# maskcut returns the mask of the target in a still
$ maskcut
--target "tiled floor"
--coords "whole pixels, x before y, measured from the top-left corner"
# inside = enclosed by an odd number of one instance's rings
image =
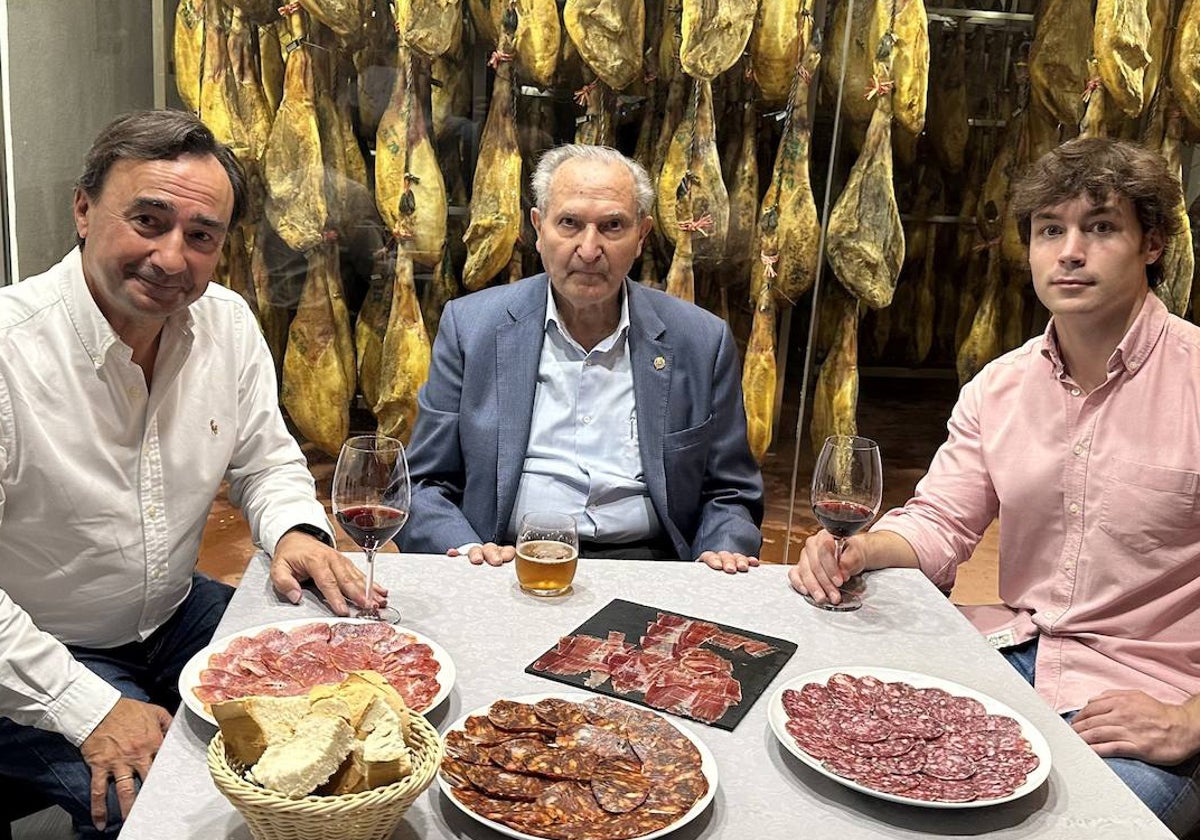
[[[958,389],[953,380],[941,379],[862,378],[859,421],[860,433],[877,439],[883,452],[885,496],[884,509],[905,503],[945,434],[945,422]],[[813,461],[806,432],[796,476],[796,504],[791,520],[790,545],[787,540],[795,447],[790,442],[771,451],[763,468],[767,502],[762,560],[773,563],[783,562],[786,547],[789,561],[794,563],[806,537],[818,527],[808,507],[808,485]],[[200,569],[233,584],[238,581],[254,549],[245,523],[222,495],[214,504],[200,551]],[[995,585],[996,542],[994,528],[985,537],[971,562],[962,567],[952,598],[959,603],[984,603],[997,601]],[[322,499],[327,506],[334,459],[307,445],[305,449]],[[796,404],[785,405],[778,438],[794,439]],[[339,546],[347,550],[357,550],[353,543],[339,531]]]

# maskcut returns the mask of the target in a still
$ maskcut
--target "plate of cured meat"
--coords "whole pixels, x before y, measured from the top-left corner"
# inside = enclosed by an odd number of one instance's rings
[[[713,798],[717,784],[717,767],[711,752],[694,734],[658,713],[611,698],[584,694],[540,694],[496,701],[455,721],[445,733],[446,750],[438,781],[445,795],[466,814],[499,832],[523,840],[570,837],[574,840],[650,840],[683,826],[704,811]]]
[[[793,755],[818,772],[850,788],[888,801],[933,808],[968,808],[988,806],[1018,799],[1038,788],[1048,777],[1051,765],[1050,749],[1044,737],[1028,720],[998,700],[960,684],[915,672],[876,667],[849,667],[814,671],[790,680],[773,693],[768,710],[769,723],[776,737]]]
[[[615,598],[529,665],[525,672],[580,688],[584,688],[732,731],[797,649],[795,643],[754,632]]]
[[[308,618],[284,621],[253,627],[214,641],[191,658],[180,673],[179,692],[185,704],[200,717],[216,725],[208,707],[211,703],[250,695],[289,696],[304,693],[315,685],[338,683],[352,670],[375,670],[384,676],[415,711],[426,712],[434,708],[449,694],[455,679],[455,665],[446,651],[433,640],[405,628],[366,619],[339,618],[317,619]]]

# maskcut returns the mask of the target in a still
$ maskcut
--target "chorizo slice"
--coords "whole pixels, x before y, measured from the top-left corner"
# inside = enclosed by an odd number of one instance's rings
[[[590,781],[596,772],[597,756],[593,753],[578,749],[560,749],[546,749],[527,758],[524,763],[523,771],[555,779],[585,781]]]
[[[542,721],[557,730],[561,730],[587,723],[587,717],[580,705],[558,698],[546,698],[533,704],[534,713]]]
[[[591,781],[593,794],[602,809],[609,813],[616,814],[628,813],[636,809],[646,801],[651,786],[650,780],[639,771],[607,766],[597,771]]]
[[[541,720],[537,715],[532,704],[522,703],[506,700],[497,700],[489,709],[487,717],[490,722],[499,729],[518,732],[554,733],[555,728]]]
[[[498,798],[531,801],[537,800],[550,786],[548,780],[529,775],[514,773],[500,769],[465,764],[460,767],[463,774],[473,787],[490,796]]]
[[[548,745],[536,738],[516,738],[490,748],[487,752],[491,763],[497,765],[507,771],[520,773],[525,771],[527,761],[534,756],[548,749]]]
[[[490,754],[490,749],[472,740],[462,730],[454,730],[447,733],[445,740],[445,756],[467,763],[487,766],[493,764]]]

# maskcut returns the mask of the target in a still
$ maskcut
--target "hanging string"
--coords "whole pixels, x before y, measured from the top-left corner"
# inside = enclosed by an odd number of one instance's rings
[[[783,113],[784,126],[780,141],[780,149],[785,148],[794,131],[793,122],[793,114],[796,107],[800,81],[811,83],[811,75],[803,64],[810,44],[799,44],[797,50],[796,59],[788,96]],[[764,211],[764,218],[759,227],[769,227],[769,232],[773,232],[777,224],[778,198],[782,188],[783,171],[780,166],[773,173],[773,184],[776,203]],[[767,265],[768,254],[760,253],[760,258],[768,268],[774,265],[778,258],[777,253]],[[801,18],[811,15],[808,5],[808,0],[804,1],[800,11]],[[777,275],[772,267],[767,276],[773,278]],[[819,32],[810,37],[821,38]],[[800,31],[804,29],[801,24]]]
[[[699,178],[693,167],[696,159],[697,141],[696,127],[699,120],[699,110],[701,85],[705,83],[697,78],[694,85],[692,109],[692,129],[688,149],[685,170],[677,190],[677,202],[688,201],[687,209],[688,219],[677,223],[680,230],[689,234],[699,228],[694,226],[700,224],[702,220],[696,220],[692,218],[693,209],[691,201],[691,183],[699,183]],[[710,216],[705,226],[713,224]]]

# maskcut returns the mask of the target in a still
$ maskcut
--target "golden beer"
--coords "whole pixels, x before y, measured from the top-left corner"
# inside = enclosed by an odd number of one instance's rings
[[[548,596],[562,594],[569,589],[576,571],[578,556],[576,548],[564,542],[553,540],[532,540],[518,544],[515,564],[518,581],[523,590],[535,595]]]

